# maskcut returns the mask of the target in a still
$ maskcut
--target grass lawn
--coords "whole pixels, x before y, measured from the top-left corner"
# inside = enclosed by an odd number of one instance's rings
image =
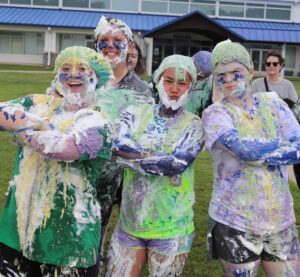
[[[195,213],[196,235],[190,255],[189,260],[185,268],[183,276],[186,277],[194,276],[205,277],[215,277],[222,276],[222,272],[217,262],[208,262],[206,255],[206,237],[208,214],[207,216],[208,205],[211,193],[212,185],[212,172],[210,155],[206,152],[202,152],[195,161],[196,174],[195,185],[196,196]],[[9,73],[5,73],[1,72],[0,77],[0,102],[19,97],[29,93],[44,93],[45,89],[48,87],[53,76],[51,73],[47,74]],[[12,176],[15,151],[15,146],[10,143],[8,134],[4,132],[0,132],[0,139],[0,210],[2,209],[7,189],[8,183]],[[300,224],[300,193],[295,184],[291,182],[290,185],[294,198],[297,221]],[[108,239],[116,221],[118,211],[114,210],[108,235]],[[298,92],[300,92],[300,80],[293,80]],[[144,276],[148,276],[145,272]]]

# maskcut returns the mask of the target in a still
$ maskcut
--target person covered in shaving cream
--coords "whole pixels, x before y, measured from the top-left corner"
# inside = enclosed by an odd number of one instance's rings
[[[98,52],[103,54],[108,59],[112,66],[113,70],[114,79],[112,79],[108,86],[117,89],[122,89],[133,90],[137,92],[136,96],[145,97],[146,102],[151,94],[150,88],[144,83],[134,71],[128,69],[128,65],[127,60],[129,48],[133,42],[133,35],[131,30],[126,23],[119,19],[102,16],[99,21],[94,33],[95,37],[95,47]]]
[[[197,115],[201,118],[203,110],[207,107],[212,104],[212,70],[211,57],[211,53],[207,51],[202,50],[191,56],[194,62],[197,70],[197,81],[190,93],[188,100],[184,105],[185,110],[193,113]]]
[[[96,91],[96,100],[97,105],[101,110],[110,120],[114,126],[115,121],[126,108],[131,105],[137,106],[146,103],[153,104],[154,102],[150,89],[145,82],[138,77],[134,71],[129,71],[127,63],[128,50],[129,44],[133,42],[133,36],[129,27],[122,21],[116,18],[108,18],[102,15],[95,30],[95,43],[97,51],[107,58],[112,66],[114,78],[108,84],[105,89],[102,87]],[[102,234],[101,238],[104,238],[104,234],[107,227],[114,202],[119,202],[120,198],[116,197],[118,191],[121,192],[121,182],[123,171],[115,162],[107,161],[105,166],[100,174],[97,187],[99,198],[101,203],[102,225]],[[103,239],[102,244],[105,243]],[[103,244],[102,251],[103,253]]]
[[[150,276],[180,276],[188,256],[194,236],[193,210],[194,198],[194,175],[193,162],[204,143],[201,122],[199,117],[183,110],[183,105],[187,98],[190,90],[196,79],[196,70],[192,58],[179,55],[172,55],[163,60],[154,77],[159,92],[161,103],[155,106],[147,104],[136,107],[130,107],[121,114],[117,135],[113,144],[113,153],[119,156],[117,161],[125,167],[123,182],[122,200],[118,224],[111,239],[105,276],[140,276],[147,259],[148,260]]]
[[[47,95],[32,95],[0,104],[0,130],[13,133],[20,144],[17,153],[14,176],[10,183],[6,203],[0,218],[0,276],[74,276],[99,277],[98,253],[101,224],[100,204],[97,198],[96,181],[104,161],[110,158],[111,136],[111,128],[107,119],[99,112],[94,109],[95,102],[94,95],[95,89],[107,83],[112,73],[111,66],[102,55],[89,48],[75,46],[64,49],[57,57],[55,63],[56,76],[53,85],[63,98]]]
[[[205,134],[206,147],[212,154],[214,173],[214,186],[209,208],[210,225],[208,237],[210,256],[219,259],[226,276],[257,276],[261,264],[267,276],[300,276],[300,267],[299,263],[300,251],[292,199],[288,184],[287,164],[299,162],[300,152],[300,129],[289,107],[274,93],[258,93],[251,95],[251,81],[254,71],[252,62],[248,52],[242,45],[227,40],[217,44],[212,53],[212,59],[215,87],[223,97],[221,101],[210,106],[204,111],[202,117]]]

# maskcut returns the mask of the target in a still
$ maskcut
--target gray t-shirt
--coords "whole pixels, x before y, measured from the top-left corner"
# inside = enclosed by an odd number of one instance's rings
[[[297,93],[293,85],[289,80],[283,79],[283,80],[276,84],[268,82],[268,86],[270,91],[272,91],[276,92],[281,99],[289,99],[295,102],[297,101],[298,97]],[[265,84],[264,82],[264,78],[258,78],[253,81],[252,87],[252,91],[253,93],[260,92],[265,92],[266,90]]]

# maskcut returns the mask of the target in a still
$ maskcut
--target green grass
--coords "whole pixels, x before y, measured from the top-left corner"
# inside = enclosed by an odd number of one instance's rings
[[[0,64],[0,70],[16,70],[21,71],[25,70],[34,71],[53,71],[53,67],[42,66],[38,65],[32,66],[34,65],[24,65],[6,64]]]
[[[217,261],[208,261],[206,249],[206,234],[208,223],[208,216],[207,212],[212,188],[212,175],[211,160],[210,155],[206,152],[202,152],[195,161],[196,178],[195,176],[195,188],[196,196],[195,213],[196,235],[187,265],[185,267],[183,277],[195,276],[208,277],[214,277],[223,276],[222,271]],[[48,87],[53,76],[53,74],[3,73],[0,74],[0,102],[20,97],[29,93],[44,93],[46,88]],[[0,199],[0,210],[2,209],[5,197],[5,192],[7,191],[8,183],[12,176],[15,151],[15,146],[10,142],[8,133],[2,132],[0,134]],[[295,184],[291,182],[290,185],[294,199],[297,222],[300,222],[300,193]],[[113,213],[108,233],[106,247],[107,247],[109,239],[117,218],[117,208]],[[300,80],[292,80],[300,92]],[[146,272],[143,276],[147,276]]]

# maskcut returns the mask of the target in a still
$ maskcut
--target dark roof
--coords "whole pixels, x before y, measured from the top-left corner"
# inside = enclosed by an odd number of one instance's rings
[[[215,41],[219,41],[228,38],[235,40],[242,41],[245,39],[234,31],[221,24],[220,24],[213,19],[198,11],[194,11],[190,13],[176,18],[145,33],[145,36],[154,36],[173,31],[190,31],[198,33],[208,37]]]

